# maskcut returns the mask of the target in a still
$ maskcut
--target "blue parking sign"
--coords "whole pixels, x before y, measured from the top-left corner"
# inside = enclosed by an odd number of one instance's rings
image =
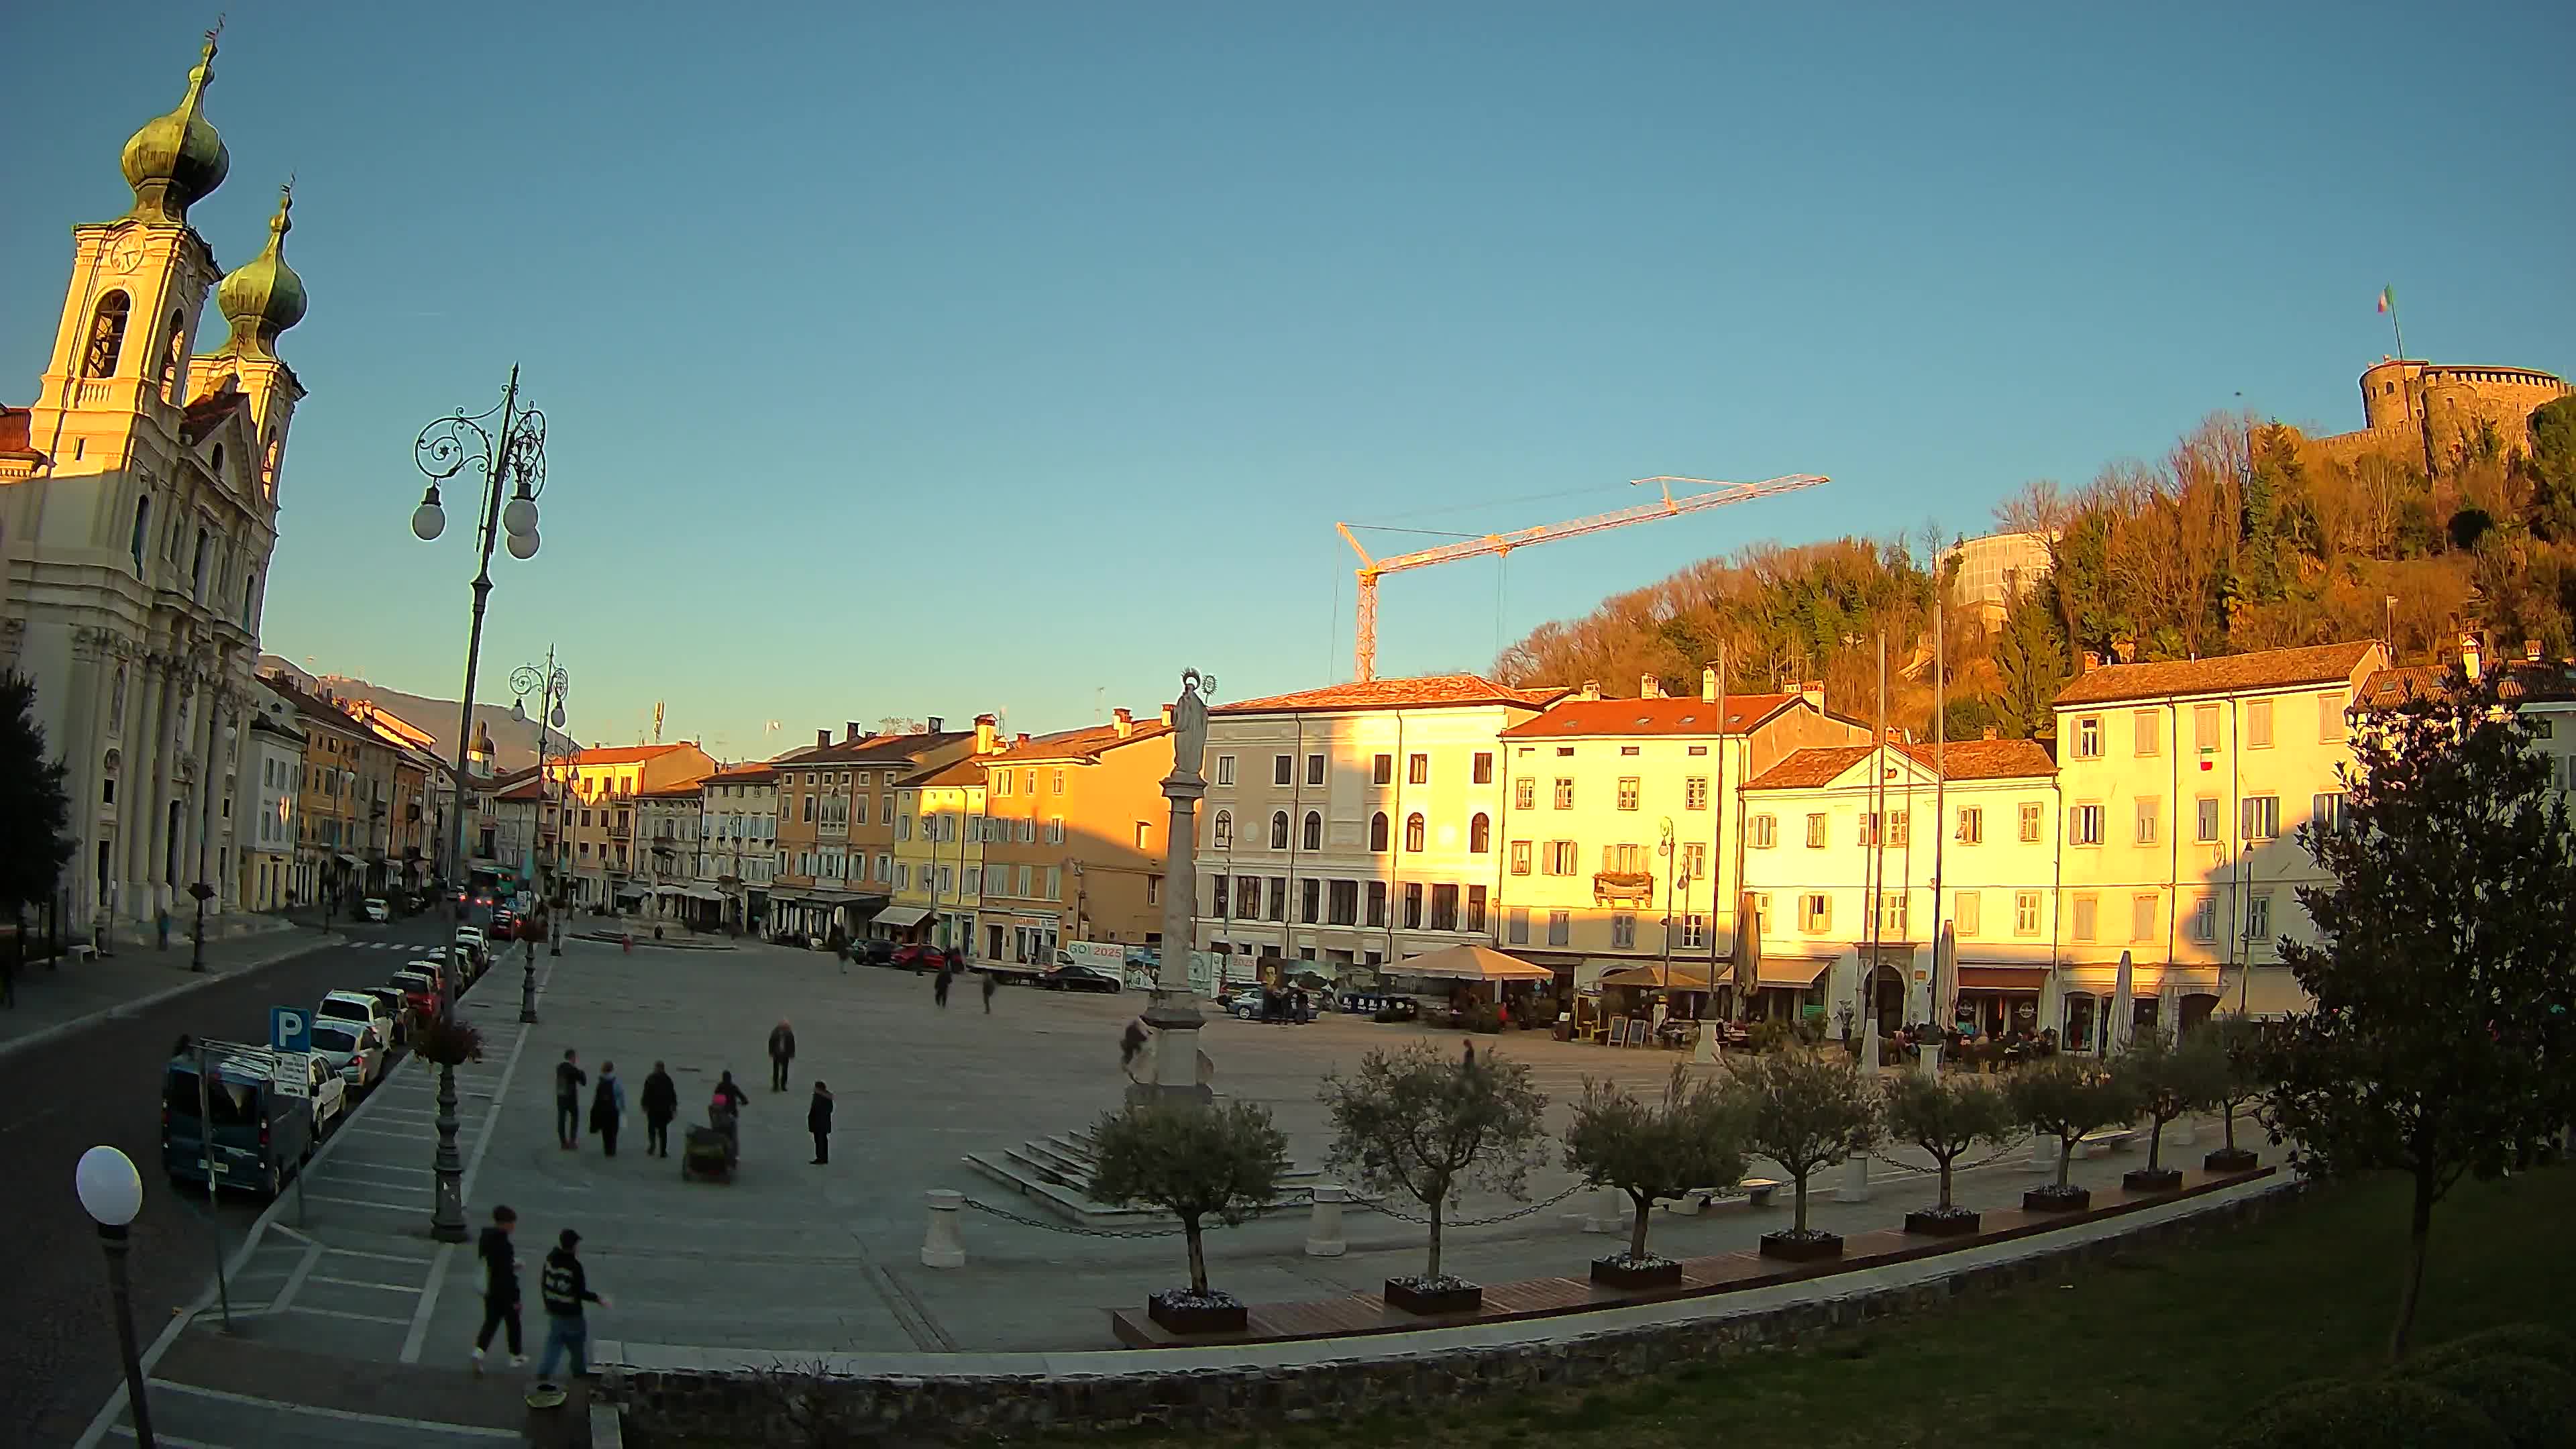
[[[302,1052],[310,1050],[311,1012],[300,1008],[278,1006],[271,1009],[271,1047],[276,1050]]]

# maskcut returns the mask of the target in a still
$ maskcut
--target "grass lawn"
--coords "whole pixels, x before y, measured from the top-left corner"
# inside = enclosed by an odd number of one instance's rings
[[[2328,1189],[2274,1220],[2186,1249],[2145,1252],[2089,1270],[2082,1277],[1964,1301],[1954,1309],[1821,1338],[1801,1349],[1680,1365],[1665,1379],[1495,1404],[1446,1421],[1408,1416],[1233,1436],[1109,1434],[1127,1443],[1302,1449],[1354,1443],[1376,1446],[1703,1446],[1712,1442],[1774,1444],[1814,1449],[1968,1445],[1980,1449],[2060,1449],[2060,1445],[2201,1446],[2236,1424],[2255,1401],[2296,1380],[2366,1372],[2381,1360],[2399,1288],[2406,1215],[2405,1184],[2378,1180]],[[2576,1172],[2559,1167],[2497,1183],[2464,1182],[2438,1210],[2415,1342],[2419,1347],[2499,1322],[2565,1323],[2576,1296],[2576,1253],[2562,1233],[2576,1217]]]

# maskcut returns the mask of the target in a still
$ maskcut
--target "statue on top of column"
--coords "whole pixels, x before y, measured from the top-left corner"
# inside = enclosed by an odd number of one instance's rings
[[[1198,775],[1202,766],[1207,732],[1207,696],[1213,692],[1215,677],[1191,668],[1182,673],[1182,690],[1173,708],[1175,774]]]

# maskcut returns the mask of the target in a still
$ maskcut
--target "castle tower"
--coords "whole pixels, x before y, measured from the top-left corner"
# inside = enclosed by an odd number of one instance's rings
[[[188,887],[201,880],[216,890],[210,920],[242,898],[235,828],[252,829],[236,803],[265,576],[276,537],[274,479],[288,417],[302,391],[273,344],[304,312],[302,286],[280,254],[288,219],[282,204],[267,250],[225,282],[234,338],[208,358],[193,346],[219,267],[188,211],[223,182],[231,160],[205,109],[217,47],[210,34],[177,108],[134,131],[120,158],[133,203],[117,220],[78,226],[57,335],[10,472],[0,475],[0,662],[31,677],[48,743],[66,763],[75,851],[60,892],[68,921],[135,930],[166,909],[184,921],[197,909]]]

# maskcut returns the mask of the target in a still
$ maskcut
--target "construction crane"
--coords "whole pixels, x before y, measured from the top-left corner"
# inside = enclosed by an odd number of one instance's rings
[[[1373,559],[1354,536],[1352,523],[1336,523],[1337,531],[1358,557],[1354,679],[1363,683],[1373,679],[1376,647],[1378,581],[1387,574],[1488,555],[1506,555],[1515,549],[1685,514],[1824,484],[1830,480],[1823,475],[1787,475],[1750,484],[1668,476],[1631,480],[1632,486],[1658,486],[1661,501],[1574,520],[1470,538],[1408,554]],[[1674,493],[1675,486],[1704,491]]]

